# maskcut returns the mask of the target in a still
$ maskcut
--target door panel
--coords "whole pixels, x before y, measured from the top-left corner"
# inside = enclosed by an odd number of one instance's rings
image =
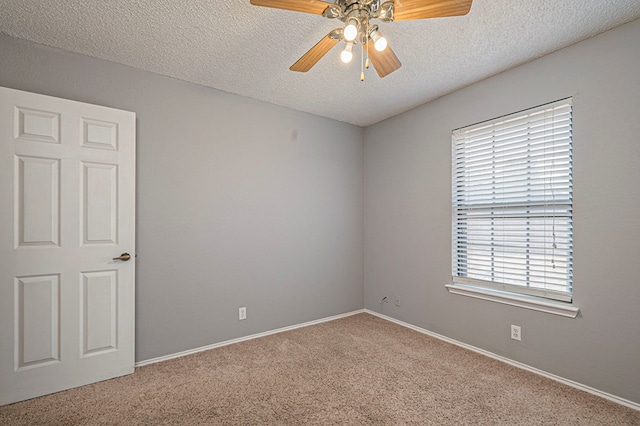
[[[60,143],[60,114],[52,112],[32,110],[24,108],[16,107],[15,122],[15,138],[23,140],[32,140],[53,143]]]
[[[60,159],[16,156],[15,198],[16,228],[14,232],[18,240],[16,245],[19,247],[32,246],[30,247],[59,246],[60,166]]]
[[[0,343],[0,405],[134,372],[134,357],[135,207],[135,114],[123,111],[4,88],[0,88]],[[126,252],[133,254],[129,261],[112,260]]]
[[[82,163],[82,196],[81,203],[83,210],[82,225],[83,245],[98,244],[116,244],[117,214],[117,165],[110,164]]]
[[[82,145],[86,147],[91,147],[100,149],[117,150],[118,144],[118,140],[117,123],[105,122],[83,118],[82,120],[83,126]]]
[[[117,349],[117,326],[118,322],[117,311],[117,270],[89,272],[82,273],[82,316],[82,356],[87,356]]]
[[[15,292],[16,296],[15,313],[16,336],[15,343],[17,351],[16,364],[16,370],[47,365],[53,362],[58,362],[60,350],[59,345],[59,275],[54,275],[45,276],[25,277],[16,278],[16,285]]]

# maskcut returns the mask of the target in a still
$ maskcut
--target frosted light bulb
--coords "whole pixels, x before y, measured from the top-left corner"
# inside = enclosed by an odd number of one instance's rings
[[[372,30],[370,34],[371,39],[374,41],[374,46],[376,50],[380,52],[386,49],[387,45],[387,39],[382,35],[377,26],[375,26]]]
[[[347,41],[351,41],[355,40],[358,34],[357,20],[352,18],[347,21],[347,25],[344,27],[343,34],[345,40]]]
[[[376,50],[381,52],[382,51],[386,49],[387,45],[387,39],[383,36],[376,40],[374,46]]]
[[[351,49],[351,45],[347,45],[347,47],[341,52],[340,56],[341,60],[343,63],[347,63],[351,62],[353,55]]]

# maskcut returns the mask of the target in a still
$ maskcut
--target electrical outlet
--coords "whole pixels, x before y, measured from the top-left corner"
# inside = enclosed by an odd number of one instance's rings
[[[400,307],[400,298],[399,296],[395,296],[395,306]]]
[[[518,341],[522,341],[521,327],[517,325],[513,325],[512,323],[511,328],[511,339]]]
[[[239,320],[245,320],[247,316],[247,308],[245,307],[240,307],[239,310]]]

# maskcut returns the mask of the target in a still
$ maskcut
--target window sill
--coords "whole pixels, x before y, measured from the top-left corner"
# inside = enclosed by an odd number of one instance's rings
[[[450,293],[481,299],[543,312],[570,318],[576,318],[579,312],[579,308],[565,303],[542,299],[530,296],[519,295],[483,288],[474,287],[461,284],[446,284],[445,286]]]

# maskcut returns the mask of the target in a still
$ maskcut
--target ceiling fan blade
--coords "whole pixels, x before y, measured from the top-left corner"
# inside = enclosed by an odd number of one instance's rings
[[[373,64],[376,71],[381,78],[384,77],[393,72],[401,67],[401,63],[389,45],[381,53],[375,49],[373,41],[369,41],[365,46],[369,58]]]
[[[300,12],[321,15],[332,3],[316,0],[249,0],[252,5],[288,10]]]
[[[472,4],[472,0],[394,0],[394,14],[393,21],[398,21],[413,20],[429,18],[445,17],[466,15],[469,11]]]
[[[335,34],[340,32],[337,30],[333,30],[306,53],[295,63],[290,67],[290,71],[307,72],[325,55],[337,44],[339,40]]]

